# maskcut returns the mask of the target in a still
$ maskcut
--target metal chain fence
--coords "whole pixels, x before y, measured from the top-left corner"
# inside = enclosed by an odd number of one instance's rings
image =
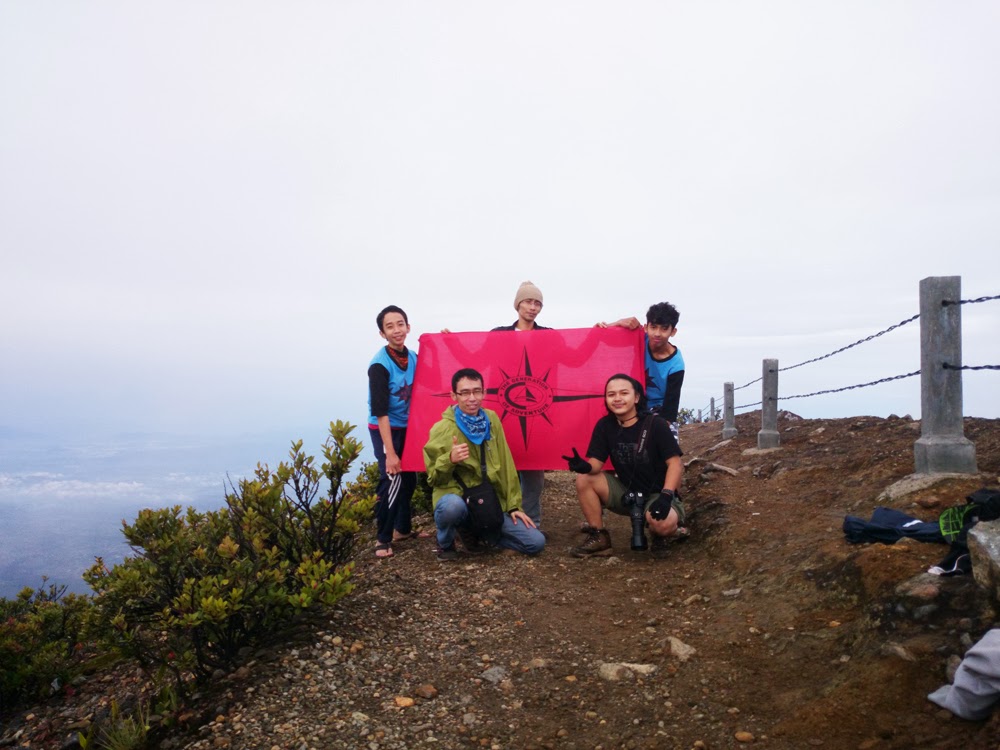
[[[883,330],[828,353],[790,366],[779,368],[777,372],[783,372],[823,360],[875,339],[883,335],[919,319],[919,313],[888,327]],[[888,377],[866,383],[789,396],[780,396],[778,400],[787,400],[841,392],[875,385],[916,376],[920,374],[920,370],[912,372]],[[942,300],[942,306],[954,305],[975,304],[989,301],[1000,300],[1000,294],[963,300]],[[1000,365],[958,366],[943,362],[943,368],[951,370],[1000,370]],[[763,400],[757,402],[734,406],[734,411],[763,405]],[[748,387],[763,380],[762,376],[735,388],[734,392]],[[711,408],[709,404],[702,412],[710,412]]]

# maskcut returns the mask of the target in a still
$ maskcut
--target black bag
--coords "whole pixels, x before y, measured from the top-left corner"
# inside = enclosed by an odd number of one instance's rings
[[[469,528],[479,536],[491,535],[499,532],[503,524],[504,514],[498,497],[494,488],[486,476],[485,440],[480,446],[482,482],[470,488],[465,485],[456,473],[455,477],[461,487],[468,512],[466,523]]]

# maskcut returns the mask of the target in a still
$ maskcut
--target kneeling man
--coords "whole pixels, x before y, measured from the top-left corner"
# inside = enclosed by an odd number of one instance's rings
[[[499,417],[495,412],[481,407],[485,392],[482,374],[473,369],[464,367],[452,376],[452,400],[456,403],[443,412],[442,419],[432,427],[423,452],[428,481],[431,486],[438,545],[438,560],[451,561],[457,559],[454,539],[457,532],[468,551],[476,551],[479,541],[531,555],[541,552],[545,544],[545,537],[521,508],[521,493],[518,475]],[[473,487],[482,483],[482,451],[485,451],[486,479],[494,488],[503,511],[502,527],[490,537],[480,540],[476,538],[466,524],[468,514],[461,486]]]
[[[607,556],[612,550],[610,535],[603,527],[602,506],[620,515],[630,515],[630,503],[641,502],[645,508],[644,518],[652,534],[652,553],[657,556],[665,551],[668,538],[684,520],[684,509],[676,494],[683,474],[682,453],[666,421],[661,417],[647,413],[645,398],[641,384],[629,375],[617,374],[608,379],[605,389],[607,415],[597,421],[584,459],[574,447],[572,457],[564,456],[571,470],[579,474],[576,481],[577,497],[587,524],[588,538],[571,552],[574,557]],[[609,456],[615,472],[603,472],[602,467]]]

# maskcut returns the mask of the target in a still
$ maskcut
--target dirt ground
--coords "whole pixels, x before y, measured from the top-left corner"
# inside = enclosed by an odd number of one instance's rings
[[[667,560],[630,551],[628,518],[607,517],[616,553],[612,558],[577,560],[567,553],[581,539],[572,473],[548,472],[543,505],[548,547],[536,559],[505,552],[439,564],[431,539],[400,543],[392,560],[375,561],[368,545],[358,557],[355,591],[330,617],[263,654],[206,699],[202,711],[179,717],[187,732],[160,736],[158,747],[216,748],[570,748],[772,748],[991,750],[1000,749],[1000,719],[965,722],[927,702],[926,695],[947,681],[946,670],[995,623],[994,607],[970,577],[934,578],[932,585],[916,585],[926,570],[944,557],[948,547],[905,540],[894,545],[848,545],[841,530],[845,514],[868,517],[877,505],[888,505],[929,521],[979,487],[997,485],[1000,472],[1000,421],[968,419],[964,430],[976,447],[980,476],[952,478],[893,500],[879,500],[882,492],[911,473],[919,424],[908,418],[805,420],[783,413],[779,422],[780,450],[756,452],[759,413],[737,417],[738,437],[722,445],[720,423],[684,426],[680,435],[687,465],[683,486],[691,537],[672,545]],[[82,720],[68,706],[35,707],[15,745],[67,748],[64,721]],[[45,713],[52,742],[30,741]],[[643,665],[633,669],[601,666],[621,663]]]
[[[444,585],[458,587],[445,595],[461,628],[471,634],[469,648],[496,661],[546,659],[552,667],[515,690],[519,704],[501,690],[477,692],[477,708],[497,720],[488,735],[504,747],[693,747],[726,748],[752,743],[771,748],[934,748],[951,750],[1000,747],[1000,722],[965,722],[929,703],[925,695],[945,683],[948,656],[959,655],[993,625],[994,613],[969,576],[939,580],[938,609],[917,619],[896,589],[945,557],[947,546],[906,541],[893,545],[849,545],[841,525],[846,514],[868,517],[877,505],[889,505],[928,521],[981,486],[997,486],[1000,464],[1000,425],[994,420],[968,420],[965,433],[976,445],[980,476],[947,480],[894,501],[878,501],[881,492],[913,471],[913,443],[919,436],[919,423],[906,418],[803,420],[784,414],[779,425],[781,449],[755,455],[759,413],[738,417],[739,436],[721,447],[720,423],[685,426],[681,438],[687,466],[684,485],[692,537],[674,545],[668,560],[630,551],[628,518],[607,517],[617,555],[609,561],[573,559],[567,552],[581,537],[571,473],[548,473],[543,525],[551,537],[545,553],[533,562],[507,555],[472,562],[445,584],[429,547],[405,552],[387,564],[366,562],[359,572],[368,585],[391,588],[389,598],[440,597]],[[601,662],[654,664],[653,675],[609,683],[597,674]],[[482,605],[486,589],[504,592],[503,628],[492,627],[496,607]],[[437,686],[468,680],[467,667],[461,675],[426,675]],[[685,661],[673,653],[671,637],[695,649]],[[494,569],[486,584],[475,584],[484,567]],[[515,731],[504,725],[512,712],[519,715]],[[737,476],[713,468],[712,463],[737,470]]]

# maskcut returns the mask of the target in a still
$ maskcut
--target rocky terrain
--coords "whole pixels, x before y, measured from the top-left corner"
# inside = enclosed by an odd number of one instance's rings
[[[924,573],[948,552],[947,546],[905,540],[894,545],[849,545],[840,528],[846,514],[867,517],[881,504],[930,521],[980,486],[997,486],[1000,469],[1000,422],[967,419],[965,435],[975,442],[981,474],[903,487],[897,484],[911,472],[919,424],[907,418],[803,420],[784,414],[779,423],[782,447],[770,453],[755,450],[759,413],[738,417],[739,436],[722,444],[720,423],[684,426],[680,436],[687,464],[684,487],[691,537],[672,546],[667,560],[629,551],[628,518],[608,517],[616,555],[602,560],[577,560],[567,554],[581,536],[571,473],[550,472],[543,503],[549,547],[534,560],[504,552],[439,564],[431,539],[398,544],[395,558],[376,562],[367,545],[356,566],[356,592],[327,618],[294,629],[200,697],[196,708],[179,707],[175,730],[154,732],[156,748],[527,748],[607,750],[614,748],[772,748],[987,750],[1000,747],[1000,719],[966,723],[926,701],[926,694],[943,684],[965,650],[994,624],[994,607],[969,576],[941,578]],[[135,701],[145,682],[134,670],[122,668],[81,681],[73,692],[8,718],[0,733],[0,747],[71,748],[77,729],[107,710],[112,696]]]

